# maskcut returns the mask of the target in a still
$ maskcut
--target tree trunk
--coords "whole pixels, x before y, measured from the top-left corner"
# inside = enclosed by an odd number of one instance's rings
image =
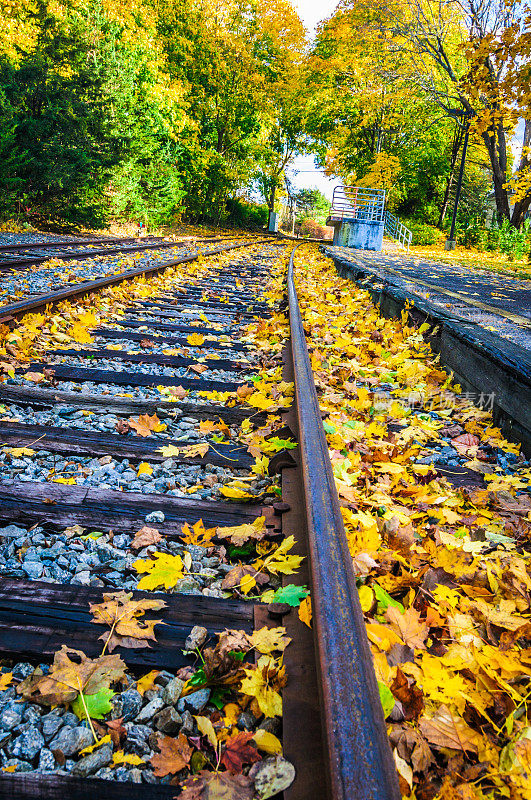
[[[274,209],[276,194],[276,183],[274,183],[271,190],[268,201],[268,209],[270,213],[274,213]]]
[[[499,129],[496,131],[485,131],[482,135],[490,160],[492,169],[494,189],[497,211],[498,222],[505,220],[510,221],[510,213],[508,193],[506,188],[504,188],[507,181],[506,168],[507,170],[505,139],[505,131]]]
[[[437,224],[440,229],[444,222],[449,203],[451,189],[460,148],[462,144],[464,129],[457,124],[456,127],[452,144],[451,154],[450,169],[446,184],[445,192],[440,211],[439,219]]]
[[[524,197],[516,202],[513,211],[511,222],[514,227],[520,228],[525,218],[531,204],[531,190]],[[518,169],[519,173],[527,169],[531,169],[531,160],[525,149],[529,148],[531,143],[531,120],[526,119],[524,132],[522,153]]]

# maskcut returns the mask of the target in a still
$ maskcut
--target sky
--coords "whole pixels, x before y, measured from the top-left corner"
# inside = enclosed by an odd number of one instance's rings
[[[308,188],[317,188],[331,200],[333,187],[340,182],[336,179],[329,179],[321,172],[317,171],[312,154],[295,157],[291,167],[288,171],[288,176],[297,189]],[[308,30],[311,37],[313,37],[317,24],[332,13],[339,0],[291,0],[305,26]]]

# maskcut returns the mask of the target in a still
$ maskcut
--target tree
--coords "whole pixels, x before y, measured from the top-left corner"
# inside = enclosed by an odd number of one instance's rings
[[[439,213],[438,205],[444,193],[444,178],[449,168],[449,156],[446,145],[452,126],[441,114],[433,101],[427,103],[425,95],[411,80],[397,43],[389,30],[377,4],[344,0],[331,18],[320,26],[316,42],[308,62],[308,78],[313,94],[308,120],[308,131],[314,138],[321,162],[329,175],[337,175],[347,183],[368,183],[390,189],[389,177],[393,178],[391,200],[398,208],[410,213],[421,213],[435,222]],[[393,165],[391,176],[388,166]]]
[[[448,0],[442,0],[437,4],[424,0],[400,0],[396,5],[387,5],[381,9],[388,27],[400,39],[400,50],[413,66],[413,81],[450,117],[471,120],[473,130],[481,136],[489,158],[499,219],[509,219],[512,225],[519,228],[531,202],[531,189],[520,191],[511,215],[508,190],[511,179],[511,156],[509,141],[519,117],[529,118],[531,96],[529,90],[531,39],[531,14],[527,0],[462,0],[458,3]],[[524,150],[514,181],[515,185],[524,186],[530,163],[528,151]],[[525,128],[529,132],[529,120]]]

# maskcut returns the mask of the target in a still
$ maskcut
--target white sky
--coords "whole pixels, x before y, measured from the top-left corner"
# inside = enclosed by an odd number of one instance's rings
[[[333,187],[340,182],[336,179],[331,180],[315,167],[313,155],[297,156],[288,172],[289,177],[297,189],[308,188],[317,188],[331,200]],[[338,0],[291,0],[300,17],[312,38],[317,24],[323,19],[329,17],[336,7]]]

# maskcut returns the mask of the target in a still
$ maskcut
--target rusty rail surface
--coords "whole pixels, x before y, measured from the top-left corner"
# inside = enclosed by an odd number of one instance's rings
[[[321,688],[321,714],[329,780],[328,797],[334,800],[400,800],[401,794],[389,743],[355,578],[346,538],[311,367],[294,279],[294,248],[290,258],[287,282],[299,440],[309,543],[316,656]]]

